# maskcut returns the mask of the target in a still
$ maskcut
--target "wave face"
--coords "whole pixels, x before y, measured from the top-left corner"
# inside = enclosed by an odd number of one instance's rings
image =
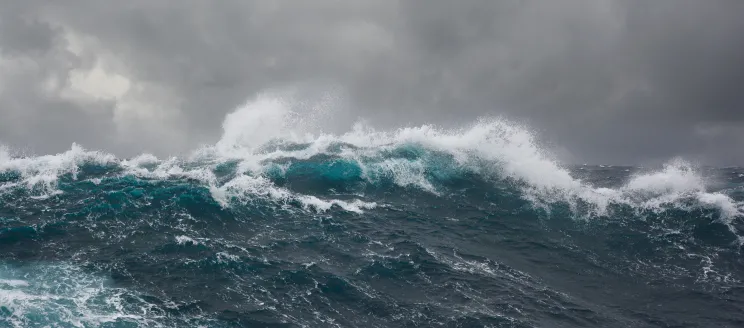
[[[443,130],[429,125],[384,132],[359,124],[345,134],[322,134],[304,128],[310,124],[281,99],[262,97],[226,117],[222,140],[182,158],[159,159],[147,154],[125,159],[75,146],[60,155],[22,156],[0,147],[0,326],[19,327],[433,327],[571,327],[744,326],[744,265],[741,254],[744,199],[744,168],[695,168],[678,159],[658,170],[630,167],[560,165],[538,146],[528,129],[503,120],[483,120],[461,130]]]

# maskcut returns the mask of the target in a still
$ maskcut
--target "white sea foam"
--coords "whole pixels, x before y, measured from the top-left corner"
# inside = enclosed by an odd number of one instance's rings
[[[145,165],[155,165],[160,164],[161,161],[155,156],[151,154],[145,153],[146,154],[141,154],[134,157],[126,160],[122,160],[122,165],[126,167],[141,167]]]
[[[251,202],[258,197],[260,199],[269,199],[279,203],[288,204],[293,201],[299,202],[303,208],[323,212],[329,210],[335,205],[347,211],[361,213],[365,209],[371,209],[376,207],[376,204],[357,200],[350,202],[335,199],[325,200],[313,196],[297,194],[286,189],[277,187],[269,179],[260,176],[256,177],[245,175],[241,175],[218,187],[212,187],[211,191],[213,196],[216,200],[224,205],[228,205],[230,198],[235,198],[244,203]]]
[[[166,317],[155,315],[152,310],[154,306],[129,290],[110,286],[106,279],[87,273],[79,267],[64,264],[48,265],[36,265],[30,268],[17,268],[0,263],[0,306],[5,312],[0,318],[0,326],[23,327],[49,327],[61,325],[67,327],[88,327],[99,326],[116,322],[120,324],[124,323],[135,324],[139,326],[164,326],[162,319]]]
[[[182,245],[190,244],[195,245],[197,245],[201,243],[197,241],[190,237],[184,235],[180,235],[175,237],[177,244]]]
[[[116,161],[115,157],[109,154],[95,151],[87,151],[78,145],[74,143],[69,151],[54,155],[48,155],[33,157],[29,156],[25,157],[14,157],[10,156],[7,150],[0,149],[0,172],[12,171],[20,175],[21,179],[20,183],[30,190],[34,190],[38,196],[45,197],[58,193],[57,184],[59,177],[66,174],[70,174],[76,179],[80,166],[85,163],[90,163],[103,165],[110,164]]]

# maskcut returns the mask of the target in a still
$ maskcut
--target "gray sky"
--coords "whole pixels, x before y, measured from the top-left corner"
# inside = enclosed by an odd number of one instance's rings
[[[360,117],[379,127],[429,123],[452,125],[470,122],[481,116],[501,115],[527,123],[552,147],[570,161],[601,163],[650,163],[679,155],[708,164],[744,164],[744,71],[744,0],[559,0],[463,0],[326,0],[304,1],[273,0],[209,1],[181,0],[82,1],[0,0],[0,143],[40,153],[62,152],[75,141],[90,149],[103,149],[126,157],[144,151],[166,156],[218,140],[224,115],[262,90],[292,86],[310,94],[334,90],[343,94],[343,107],[333,125],[345,127]]]

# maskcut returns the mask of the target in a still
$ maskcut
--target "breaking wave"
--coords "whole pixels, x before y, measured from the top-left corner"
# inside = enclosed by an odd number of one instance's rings
[[[105,172],[105,176],[128,176],[152,180],[187,179],[197,181],[210,190],[214,199],[227,207],[231,201],[245,202],[257,197],[284,203],[296,201],[304,207],[322,211],[334,206],[357,212],[377,205],[356,199],[350,202],[301,194],[280,186],[282,181],[289,181],[305,177],[342,188],[361,189],[390,184],[400,187],[416,188],[437,195],[448,194],[447,185],[461,179],[478,179],[489,183],[496,188],[517,188],[523,198],[530,200],[537,207],[548,209],[550,204],[566,203],[580,216],[611,216],[612,206],[628,207],[640,211],[660,211],[671,208],[691,210],[698,207],[718,209],[722,220],[728,221],[742,214],[742,204],[734,200],[723,191],[713,192],[707,190],[706,181],[692,166],[681,160],[673,160],[658,171],[642,172],[629,176],[625,183],[612,187],[598,187],[574,177],[569,169],[551,159],[535,140],[535,136],[526,128],[505,120],[485,119],[463,129],[447,130],[428,125],[383,132],[357,123],[349,132],[339,135],[303,132],[296,113],[282,99],[261,97],[231,114],[225,119],[223,137],[214,146],[200,149],[187,158],[159,159],[149,153],[123,160],[106,153],[86,150],[75,143],[69,151],[60,154],[35,157],[13,157],[7,149],[0,149],[0,190],[6,191],[24,187],[33,197],[48,197],[60,192],[58,185],[60,179],[66,177],[76,181],[94,171]]]
[[[552,325],[554,319],[570,324],[635,325],[646,320],[580,301],[598,296],[586,290],[560,291],[571,279],[553,285],[548,277],[536,278],[533,263],[550,263],[553,255],[586,266],[576,272],[598,271],[588,279],[612,279],[616,276],[648,282],[664,281],[693,290],[730,290],[740,285],[741,220],[744,215],[743,174],[737,169],[699,169],[677,158],[659,168],[562,165],[551,157],[528,128],[503,119],[483,119],[457,130],[428,125],[381,131],[359,122],[345,133],[331,134],[309,128],[308,117],[294,110],[291,101],[262,95],[226,117],[221,140],[183,157],[161,158],[148,154],[124,159],[73,144],[70,150],[56,155],[28,156],[0,147],[0,306],[0,322],[19,327],[51,325],[80,327],[124,323],[139,326],[227,326],[280,324],[289,326]],[[205,300],[199,284],[213,285],[220,299]],[[582,308],[565,318],[550,315],[554,308]],[[496,296],[502,293],[521,299],[513,304]],[[411,289],[411,295],[396,295],[390,288]],[[492,243],[493,250],[482,250],[475,241]],[[185,279],[183,283],[171,279],[171,275]],[[493,294],[481,293],[482,284]],[[498,252],[505,262],[493,258]]]

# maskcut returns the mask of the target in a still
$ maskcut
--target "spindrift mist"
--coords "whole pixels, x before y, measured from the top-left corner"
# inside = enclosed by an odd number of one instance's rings
[[[324,134],[303,130],[299,118],[284,101],[267,96],[259,98],[225,118],[223,139],[184,158],[159,159],[147,153],[127,160],[74,145],[64,154],[23,157],[6,148],[0,149],[0,326],[19,327],[237,327],[241,326],[276,327],[571,327],[744,326],[741,252],[744,168],[696,169],[677,159],[656,172],[633,167],[561,166],[540,149],[529,130],[504,120],[481,120],[462,130],[446,130],[427,125],[382,132],[358,123],[345,134]]]

